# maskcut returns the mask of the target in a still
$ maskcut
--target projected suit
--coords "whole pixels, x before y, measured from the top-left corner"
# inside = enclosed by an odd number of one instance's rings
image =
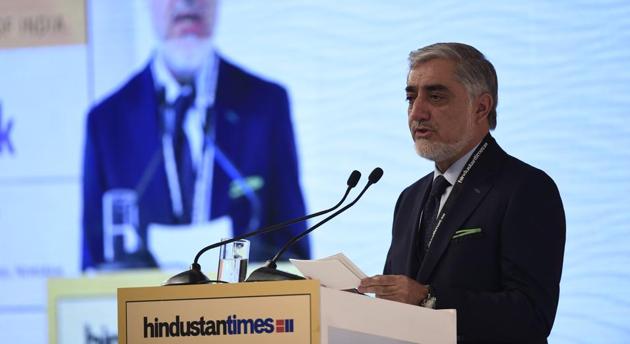
[[[261,205],[261,227],[304,215],[305,209],[298,178],[298,164],[287,94],[281,86],[261,79],[220,58],[219,62],[215,104],[216,114],[216,145],[231,161],[244,179],[256,181],[254,188]],[[83,172],[83,211],[82,268],[95,267],[103,262],[102,197],[105,191],[114,188],[136,188],[154,156],[162,150],[156,90],[151,70],[148,65],[120,89],[92,109],[88,116]],[[235,236],[245,231],[252,214],[252,203],[242,194],[238,193],[231,175],[215,162],[212,185],[211,219],[226,215],[232,219]],[[171,207],[163,158],[139,200],[140,237],[146,241],[148,223],[174,224],[176,220]],[[252,239],[250,259],[258,261],[270,258],[282,244],[305,228],[305,224],[297,224],[288,229]],[[305,237],[285,257],[309,258],[310,254],[309,243]],[[150,254],[146,259],[148,264],[152,264]]]

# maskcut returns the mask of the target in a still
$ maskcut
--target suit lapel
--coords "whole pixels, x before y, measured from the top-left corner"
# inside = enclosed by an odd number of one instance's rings
[[[126,126],[125,131],[129,136],[130,141],[125,148],[131,152],[129,156],[136,169],[128,168],[129,173],[139,173],[134,178],[136,183],[140,182],[156,155],[160,158],[160,166],[163,166],[161,137],[160,118],[156,96],[155,86],[149,65],[132,81],[134,86],[130,87],[133,91],[126,94],[127,98],[125,105],[126,109],[122,113],[126,116],[120,123]],[[163,172],[164,168],[153,171],[148,171],[152,174],[151,179],[157,186],[156,179],[164,177],[164,179],[160,181],[159,185],[166,187],[167,183],[164,175],[152,176],[156,173]]]
[[[125,173],[139,173],[133,176],[133,184],[135,188],[147,172],[150,176],[145,189],[139,195],[140,209],[146,210],[140,212],[141,228],[145,229],[148,222],[168,223],[174,221],[169,188],[165,168],[165,164],[163,156],[161,118],[155,84],[149,63],[130,83],[130,87],[126,88],[124,111],[120,111],[127,117],[121,122],[128,126],[124,131],[130,133],[132,141],[124,146],[129,153],[125,155],[132,161],[124,168]],[[159,164],[153,165],[153,159],[159,159]]]
[[[213,116],[212,120],[215,127],[215,147],[233,164],[239,165],[238,157],[239,157],[238,151],[242,146],[237,140],[243,139],[237,134],[243,130],[239,130],[241,119],[235,109],[237,102],[235,95],[239,95],[238,87],[235,83],[235,78],[229,65],[219,56],[219,63],[217,85]],[[223,216],[228,213],[230,205],[228,194],[230,185],[232,178],[223,165],[226,162],[220,163],[215,154],[213,185],[212,217]]]
[[[418,271],[422,257],[420,253],[421,249],[418,244],[419,242],[419,223],[422,209],[428,198],[430,188],[433,178],[433,173],[432,173],[426,177],[426,182],[422,183],[418,188],[417,195],[412,208],[409,226],[411,227],[410,234],[411,232],[409,243],[409,255],[407,258],[407,275],[412,276],[416,275]]]
[[[228,150],[232,150],[241,145],[235,144],[239,138],[234,134],[233,130],[238,126],[241,119],[235,109],[236,101],[233,96],[241,94],[238,90],[233,80],[235,79],[232,75],[228,64],[219,56],[219,64],[216,96],[214,105],[216,118],[214,119],[216,127],[216,143],[222,151],[231,156],[235,156]]]
[[[459,195],[450,208],[449,213],[445,214],[444,221],[436,233],[430,248],[425,257],[416,276],[418,281],[427,282],[450,243],[450,241],[456,230],[460,228],[473,212],[485,196],[493,186],[493,176],[498,170],[505,155],[491,136],[486,152],[480,158],[476,166],[473,167],[463,185]]]

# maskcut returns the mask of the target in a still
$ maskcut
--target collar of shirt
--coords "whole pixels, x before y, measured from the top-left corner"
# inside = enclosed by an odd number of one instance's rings
[[[450,183],[450,186],[445,189],[445,191],[440,200],[439,212],[442,208],[449,196],[457,179],[462,171],[466,163],[469,159],[478,146],[479,143],[469,151],[466,154],[456,161],[442,174],[435,164],[433,180],[439,176],[439,175],[443,175],[446,180]]]
[[[218,75],[218,64],[219,60],[217,55],[214,51],[204,62],[199,73],[195,75],[195,84],[196,94],[194,106],[189,109],[184,122],[184,131],[187,137],[194,165],[198,167],[202,158],[203,152],[204,128],[206,117],[205,115],[206,109],[214,104],[216,92],[216,87]],[[164,60],[160,53],[156,53],[152,61],[150,66],[153,78],[155,83],[156,91],[163,87],[165,92],[165,96],[167,103],[173,103],[179,95],[181,91],[181,86],[175,79],[168,69]]]

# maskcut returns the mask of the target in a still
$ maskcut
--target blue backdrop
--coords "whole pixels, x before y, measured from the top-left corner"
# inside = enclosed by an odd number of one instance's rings
[[[285,85],[289,91],[298,146],[303,190],[309,211],[323,208],[338,200],[349,172],[355,168],[367,173],[375,166],[381,166],[386,174],[360,204],[313,235],[314,257],[321,257],[343,251],[368,274],[380,273],[389,242],[392,211],[399,191],[431,170],[433,166],[416,155],[407,129],[404,91],[408,51],[438,41],[461,41],[477,47],[495,64],[499,77],[498,125],[494,134],[500,144],[513,155],[546,171],[557,182],[565,205],[567,220],[567,241],[559,310],[550,340],[554,343],[627,343],[630,339],[630,195],[630,4],[626,1],[531,1],[519,3],[502,1],[466,2],[462,1],[276,1],[221,1],[215,43],[220,51],[239,65]],[[124,0],[88,0],[88,45],[35,48],[0,49],[0,133],[12,121],[13,152],[0,145],[0,338],[28,337],[24,342],[46,342],[46,278],[79,275],[80,205],[80,170],[84,120],[87,108],[117,87],[146,62],[154,44],[144,1]]]

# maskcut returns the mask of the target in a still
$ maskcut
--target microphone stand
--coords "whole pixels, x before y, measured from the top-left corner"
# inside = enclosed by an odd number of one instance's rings
[[[315,213],[290,220],[254,231],[243,234],[239,236],[209,245],[201,249],[196,255],[190,269],[171,277],[163,283],[164,286],[175,285],[202,284],[213,282],[201,271],[201,267],[198,261],[203,253],[209,250],[243,239],[259,234],[263,234],[278,230],[293,224],[299,222],[331,212],[340,206],[346,199],[351,189],[355,187],[361,176],[360,172],[355,170],[350,175],[347,182],[347,188],[341,200],[332,207]]]
[[[274,257],[266,262],[265,266],[257,269],[251,273],[246,282],[267,281],[292,280],[299,280],[304,278],[300,276],[279,270],[277,270],[277,265],[276,263],[285,251],[298,241],[319,227],[348,209],[358,202],[358,201],[372,184],[374,184],[379,181],[383,174],[383,170],[380,168],[376,168],[370,174],[368,182],[360,193],[353,201],[326,218],[313,226],[309,228],[287,242],[278,252]]]

